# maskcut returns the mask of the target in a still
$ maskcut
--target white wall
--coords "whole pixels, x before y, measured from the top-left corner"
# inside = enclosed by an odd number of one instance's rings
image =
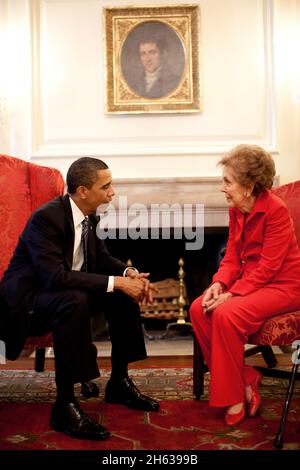
[[[276,6],[274,14],[274,56],[276,88],[277,128],[276,138],[280,156],[277,167],[282,182],[293,181],[300,178],[300,62],[299,58],[300,42],[300,0],[278,0],[275,4]]]
[[[300,0],[203,0],[199,2],[201,10],[201,60],[202,64],[203,112],[194,114],[138,115],[106,115],[104,105],[105,74],[102,6],[149,5],[149,0],[130,1],[122,0],[0,0],[0,30],[6,47],[0,47],[2,69],[0,85],[0,151],[58,168],[64,173],[76,156],[89,155],[102,156],[112,169],[114,178],[129,177],[135,178],[193,176],[216,176],[219,172],[216,165],[221,153],[241,142],[258,143],[273,152],[282,183],[300,178],[300,91],[300,69],[298,57],[300,46]],[[181,0],[172,0],[169,4],[191,3]],[[153,0],[151,4],[166,4],[166,1]]]

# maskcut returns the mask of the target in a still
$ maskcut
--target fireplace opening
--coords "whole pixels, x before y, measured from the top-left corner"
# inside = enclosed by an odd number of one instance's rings
[[[185,312],[188,313],[190,304],[197,297],[209,286],[213,275],[217,270],[221,257],[221,253],[226,245],[228,234],[228,227],[206,227],[204,231],[204,242],[202,248],[198,250],[186,250],[186,238],[174,239],[174,229],[170,228],[170,239],[151,239],[149,230],[148,239],[119,238],[117,229],[115,239],[107,238],[105,242],[111,254],[125,263],[130,259],[133,265],[141,272],[150,272],[150,278],[151,282],[162,281],[169,278],[178,279],[179,266],[178,262],[181,257],[184,261],[183,267],[185,274],[184,280],[186,287]],[[108,337],[108,327],[104,317],[100,316],[92,320],[92,329],[93,339],[100,341]],[[155,318],[143,318],[146,335],[152,331],[166,331],[167,324],[175,322],[174,320]],[[184,329],[176,332],[183,336],[191,332]]]
[[[105,242],[111,254],[126,263],[130,259],[133,266],[137,268],[140,272],[150,272],[150,279],[154,282],[170,278],[178,279],[179,259],[183,257],[184,263],[185,281],[187,292],[187,304],[189,305],[196,297],[200,295],[210,283],[212,276],[217,269],[220,259],[220,252],[226,244],[228,233],[228,227],[212,227],[204,229],[204,242],[203,247],[199,250],[186,250],[186,244],[187,240],[185,238],[179,239],[174,239],[173,228],[170,232],[170,239],[150,239],[150,231],[149,234],[149,239],[118,239],[118,233],[116,239],[107,239]]]

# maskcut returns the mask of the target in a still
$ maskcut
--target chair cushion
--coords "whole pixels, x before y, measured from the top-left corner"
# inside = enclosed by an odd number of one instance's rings
[[[265,322],[258,332],[248,337],[248,344],[259,345],[290,345],[295,340],[300,338],[300,310],[284,314],[278,315],[267,320]]]
[[[51,347],[53,346],[52,333],[49,333],[42,336],[32,336],[28,337],[24,346],[24,350],[41,348],[47,347]]]

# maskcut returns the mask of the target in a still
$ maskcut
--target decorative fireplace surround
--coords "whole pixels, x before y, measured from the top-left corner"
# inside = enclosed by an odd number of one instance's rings
[[[228,227],[228,207],[224,195],[220,192],[222,178],[214,176],[212,177],[191,177],[157,178],[117,179],[112,182],[117,196],[127,196],[128,206],[135,203],[141,203],[148,207],[152,204],[159,204],[166,203],[170,205],[178,203],[181,204],[204,204],[204,228],[220,228]],[[274,186],[280,185],[280,176],[276,175],[274,181]]]
[[[220,191],[221,181],[221,177],[190,177],[181,178],[177,178],[118,179],[114,181],[113,185],[117,196],[127,196],[128,206],[135,203],[140,203],[150,207],[151,204],[159,204],[166,203],[170,205],[178,203],[181,204],[204,204],[204,224],[206,228],[211,227],[224,227],[228,226],[228,210],[225,198]]]

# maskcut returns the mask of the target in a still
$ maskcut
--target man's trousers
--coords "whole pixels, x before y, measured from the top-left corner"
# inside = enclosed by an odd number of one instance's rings
[[[110,337],[112,344],[112,359],[119,360],[124,364],[146,358],[146,353],[139,308],[138,304],[129,297],[121,292],[98,294],[76,289],[68,290],[42,291],[34,298],[34,308],[32,328],[32,332],[44,333],[52,330],[55,359],[56,383],[77,383],[91,380],[99,375],[96,357],[96,349],[92,342],[90,318],[98,312],[104,312],[109,326]]]

